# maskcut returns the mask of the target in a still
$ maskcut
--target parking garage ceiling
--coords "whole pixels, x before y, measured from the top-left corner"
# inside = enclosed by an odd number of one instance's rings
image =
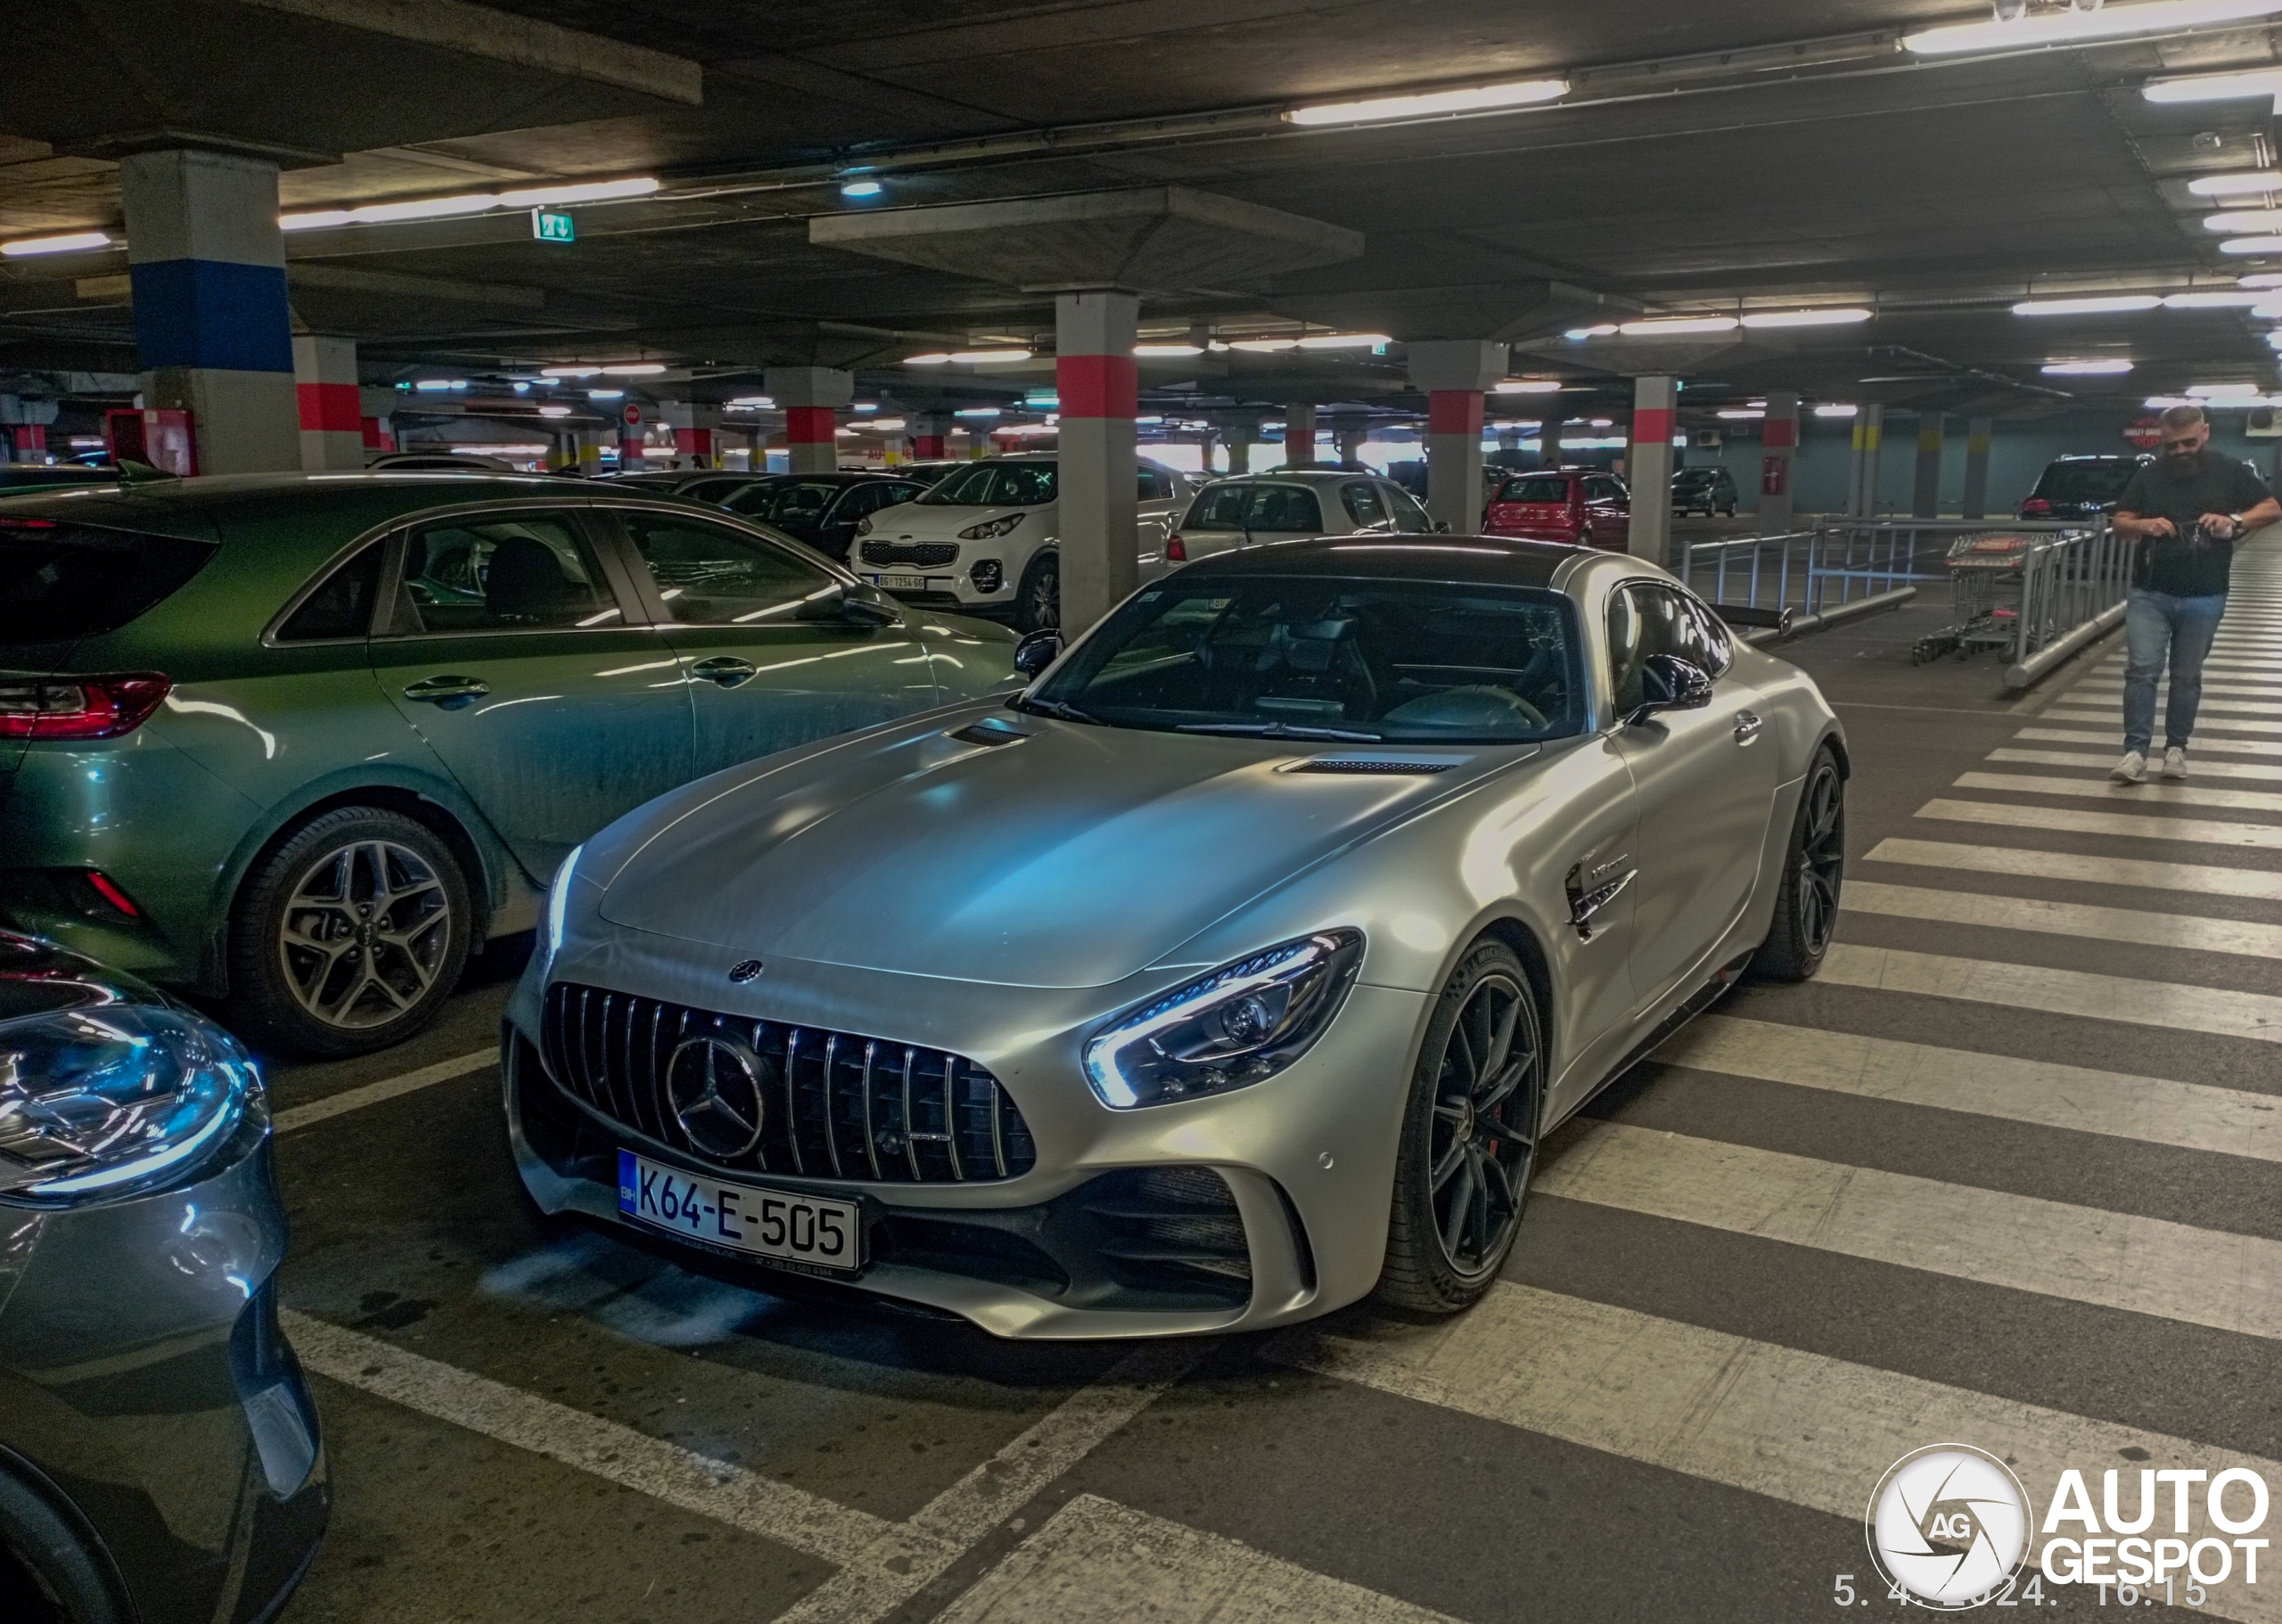
[[[650,358],[692,369],[697,396],[747,393],[765,364],[856,365],[887,386],[987,391],[1021,382],[905,370],[911,351],[1051,336],[1051,297],[1019,281],[880,258],[817,240],[816,217],[1175,186],[1360,234],[1359,254],[1148,290],[1145,329],[1234,335],[1326,327],[1406,336],[1512,337],[1526,370],[1606,384],[1645,368],[1630,340],[1563,339],[1574,323],[1832,304],[1876,311],[1864,324],[1738,335],[1689,370],[1708,387],[2022,414],[2215,381],[2276,381],[2263,323],[2229,308],[2026,319],[2010,311],[2024,297],[2221,287],[2277,259],[2223,255],[2188,178],[2269,164],[2273,107],[2260,98],[2158,106],[2141,93],[2151,78],[2275,64],[2275,29],[2235,26],[2068,48],[1924,59],[1900,46],[1908,29],[1989,16],[1956,0],[1760,0],[1749,7],[1509,0],[1123,0],[805,5],[664,0],[638,8],[555,0],[405,7],[377,0],[63,0],[14,20],[0,104],[0,241],[119,226],[116,157],[151,144],[226,144],[278,158],[288,212],[577,181],[655,176],[653,194],[578,207],[574,245],[537,243],[522,214],[312,229],[288,236],[290,287],[302,323],[357,337],[368,368],[515,369],[582,359]],[[7,261],[0,270],[0,369],[134,370],[122,247]],[[1387,400],[1404,389],[1400,353],[1210,354],[1146,368],[1150,386],[1192,381],[1231,399]],[[1555,77],[1570,89],[1548,105],[1363,127],[1297,127],[1286,109],[1411,91]],[[2043,378],[2048,360],[2129,355],[2130,378]],[[852,176],[878,179],[877,197],[842,196]]]

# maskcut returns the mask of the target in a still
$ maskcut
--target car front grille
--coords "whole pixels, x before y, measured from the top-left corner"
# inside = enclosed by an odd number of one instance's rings
[[[901,1184],[978,1183],[1018,1177],[1035,1166],[1036,1146],[1017,1106],[989,1070],[956,1054],[854,1034],[729,1015],[571,983],[557,983],[546,994],[543,1057],[549,1074],[566,1093],[629,1132],[726,1170]],[[764,1114],[758,1143],[726,1159],[698,1146],[677,1118],[666,1087],[668,1062],[683,1042],[717,1033],[749,1046],[760,1060]]]
[[[949,543],[904,544],[874,539],[863,542],[860,551],[864,562],[875,565],[943,566],[954,562],[960,554],[957,545]]]

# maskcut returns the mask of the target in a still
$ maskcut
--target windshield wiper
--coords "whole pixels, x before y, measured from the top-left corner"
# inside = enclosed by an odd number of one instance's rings
[[[1018,697],[1010,701],[1011,707],[1022,711],[1044,714],[1063,719],[1095,726],[1109,726],[1098,718],[1078,708],[1061,701],[1045,699]]]
[[[1375,733],[1276,722],[1252,723],[1179,724],[1175,730],[1185,733],[1227,734],[1247,736],[1282,737],[1359,742],[1380,742],[1384,735]]]

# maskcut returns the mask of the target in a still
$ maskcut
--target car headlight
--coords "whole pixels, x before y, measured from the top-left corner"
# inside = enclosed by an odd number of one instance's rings
[[[1356,977],[1365,942],[1359,931],[1334,930],[1283,944],[1233,963],[1118,1017],[1087,1040],[1083,1061],[1090,1085],[1105,1105],[1124,1111],[1227,1092],[1263,1081],[1298,1060],[1328,1026]]]
[[[874,529],[874,520],[867,516],[861,519],[857,525],[855,533],[859,537],[870,535]]]
[[[571,876],[583,849],[583,845],[573,849],[560,865],[549,890],[545,921],[545,938],[541,947],[544,957],[550,961],[561,945],[565,931]]]
[[[262,1111],[262,1086],[254,1062],[229,1034],[202,1020],[162,1005],[117,1004],[50,1013],[0,1023],[0,1193],[43,1199],[109,1196],[160,1182],[226,1139],[249,1112]]]
[[[960,530],[957,534],[959,539],[973,540],[997,538],[1011,533],[1023,522],[1026,514],[1018,513],[995,520],[981,522]]]

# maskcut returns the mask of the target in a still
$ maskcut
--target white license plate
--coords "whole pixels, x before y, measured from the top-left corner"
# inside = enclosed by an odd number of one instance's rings
[[[721,1182],[664,1166],[621,1148],[619,1161],[619,1205],[621,1212],[637,1221],[704,1243],[792,1264],[838,1272],[858,1270],[863,1265],[861,1213],[858,1204]]]
[[[924,591],[926,585],[925,576],[915,574],[882,574],[874,577],[874,584],[882,591]]]

